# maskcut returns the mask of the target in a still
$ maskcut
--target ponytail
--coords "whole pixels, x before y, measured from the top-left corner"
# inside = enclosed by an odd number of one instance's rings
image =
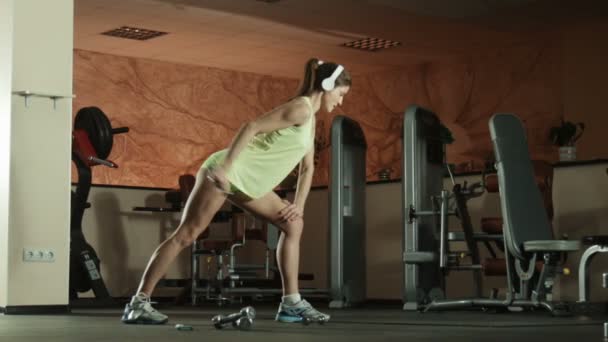
[[[296,96],[304,96],[309,95],[313,92],[316,79],[315,80],[317,68],[319,67],[319,59],[315,58],[310,58],[305,66],[305,70],[303,79],[299,89]]]

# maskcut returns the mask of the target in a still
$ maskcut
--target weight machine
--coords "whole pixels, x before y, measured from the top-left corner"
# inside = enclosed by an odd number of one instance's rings
[[[99,257],[91,245],[87,242],[82,230],[82,221],[85,210],[92,205],[87,202],[92,182],[92,172],[91,168],[97,165],[102,165],[113,168],[118,168],[117,164],[107,159],[113,146],[113,135],[129,132],[128,127],[112,128],[109,120],[102,110],[97,107],[84,107],[77,112],[74,123],[74,129],[72,135],[72,160],[76,166],[78,174],[78,181],[75,189],[71,193],[70,255],[69,290],[70,306],[77,306],[86,302],[86,305],[107,305],[112,306],[114,303],[106,287],[101,274]],[[96,300],[88,301],[78,298],[78,293],[93,290]]]

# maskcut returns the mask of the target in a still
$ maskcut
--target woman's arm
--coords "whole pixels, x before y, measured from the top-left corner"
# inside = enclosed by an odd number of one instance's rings
[[[305,156],[300,164],[298,180],[296,189],[296,193],[294,199],[294,204],[303,212],[307,198],[311,188],[314,171],[314,146]]]
[[[303,216],[305,204],[312,184],[312,180],[314,172],[314,155],[315,151],[314,142],[316,127],[316,122],[313,121],[312,138],[314,144],[304,157],[300,163],[295,197],[293,204],[286,200],[283,201],[288,205],[279,212],[279,214],[283,221],[291,221],[298,218],[302,218]]]

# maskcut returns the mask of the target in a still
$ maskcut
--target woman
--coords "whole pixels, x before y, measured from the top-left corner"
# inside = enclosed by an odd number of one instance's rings
[[[195,185],[185,206],[181,223],[172,235],[159,246],[153,254],[143,275],[137,292],[125,309],[122,319],[123,323],[160,324],[167,322],[168,317],[155,310],[150,303],[150,297],[156,285],[180,251],[190,246],[207,227],[216,213],[226,200],[243,209],[276,225],[281,231],[277,247],[277,260],[283,287],[283,296],[275,319],[281,322],[300,322],[305,318],[329,320],[329,316],[318,311],[300,296],[298,286],[299,248],[303,225],[303,209],[311,186],[314,166],[315,115],[322,106],[329,113],[342,102],[352,83],[349,73],[340,65],[333,63],[325,63],[313,58],[307,62],[303,81],[297,96],[251,122],[243,125],[228,148],[212,154],[203,164],[197,175]],[[290,203],[272,191],[299,163],[299,175],[294,202]]]

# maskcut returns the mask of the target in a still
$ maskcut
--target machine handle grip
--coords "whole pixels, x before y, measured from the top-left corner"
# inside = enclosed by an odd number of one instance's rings
[[[113,168],[117,168],[117,166],[115,163],[105,160],[93,156],[89,156],[88,159],[93,162],[103,165]]]
[[[112,134],[120,134],[129,132],[129,128],[127,127],[121,127],[117,128],[113,128],[112,130]]]

